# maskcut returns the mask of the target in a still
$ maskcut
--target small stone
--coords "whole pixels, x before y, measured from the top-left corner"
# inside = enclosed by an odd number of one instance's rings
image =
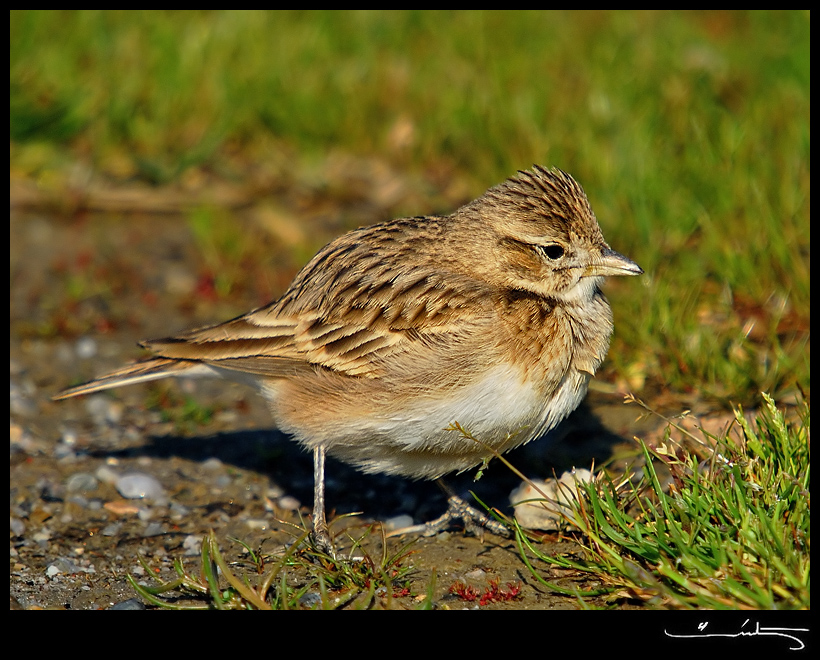
[[[590,470],[579,469],[563,473],[559,479],[552,478],[545,481],[534,480],[531,484],[525,482],[510,494],[510,502],[514,506],[516,519],[524,528],[548,531],[556,531],[568,525],[572,526],[573,512],[570,501],[578,498],[578,483],[593,481]]]
[[[89,359],[97,355],[98,348],[96,340],[91,337],[82,337],[75,343],[75,352],[78,357],[82,359]]]
[[[152,476],[142,473],[135,472],[123,475],[116,481],[115,486],[123,497],[131,499],[149,499],[158,500],[165,498],[165,493],[163,488],[159,481]]]

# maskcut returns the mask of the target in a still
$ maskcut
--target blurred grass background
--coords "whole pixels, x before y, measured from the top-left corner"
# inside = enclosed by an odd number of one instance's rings
[[[561,167],[584,185],[610,245],[644,266],[644,278],[607,284],[617,326],[605,373],[619,388],[676,401],[755,404],[764,390],[780,401],[793,401],[798,388],[810,393],[810,13],[802,11],[748,12],[608,12],[12,11],[10,15],[10,180],[67,195],[82,180],[102,181],[107,187],[145,185],[156,191],[204,179],[240,183],[263,171],[313,171],[332,154],[350,154],[354,163],[375,161],[427,187],[429,208],[414,202],[388,209],[406,214],[449,211],[532,163]],[[199,211],[186,217],[204,245],[232,219]],[[295,248],[302,263],[318,245]]]

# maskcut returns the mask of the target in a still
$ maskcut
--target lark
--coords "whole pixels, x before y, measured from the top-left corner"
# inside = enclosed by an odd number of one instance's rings
[[[369,473],[384,473],[428,480],[477,466],[497,452],[509,451],[549,431],[579,405],[607,352],[613,330],[613,313],[599,286],[605,277],[642,274],[640,266],[608,247],[582,187],[566,172],[535,166],[494,187],[450,215],[401,218],[352,231],[330,242],[305,266],[279,300],[223,323],[140,344],[153,355],[87,383],[62,391],[55,400],[168,377],[219,377],[250,384],[266,399],[277,426],[314,453],[313,534],[320,547],[334,551],[325,516],[324,470],[328,454]]]

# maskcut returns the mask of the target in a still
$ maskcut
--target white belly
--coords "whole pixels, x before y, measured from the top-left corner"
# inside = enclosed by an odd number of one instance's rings
[[[460,471],[473,467],[492,454],[484,444],[499,452],[507,451],[539,436],[555,426],[577,407],[586,392],[589,375],[572,371],[551,398],[546,399],[534,384],[524,380],[520,371],[511,367],[499,367],[487,373],[484,379],[447,396],[436,399],[426,397],[408,401],[403,411],[346,420],[334,429],[332,422],[320,441],[331,455],[350,463],[367,472],[382,472],[420,478],[436,478],[452,471]],[[299,429],[287,429],[305,444],[312,446],[317,442],[316,433],[302,435]],[[457,421],[475,440],[452,428]]]

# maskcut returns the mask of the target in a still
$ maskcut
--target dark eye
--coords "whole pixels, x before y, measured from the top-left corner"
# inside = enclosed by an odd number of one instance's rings
[[[549,259],[552,260],[556,260],[564,256],[565,250],[561,245],[555,244],[552,244],[544,246],[539,246],[539,251]]]

